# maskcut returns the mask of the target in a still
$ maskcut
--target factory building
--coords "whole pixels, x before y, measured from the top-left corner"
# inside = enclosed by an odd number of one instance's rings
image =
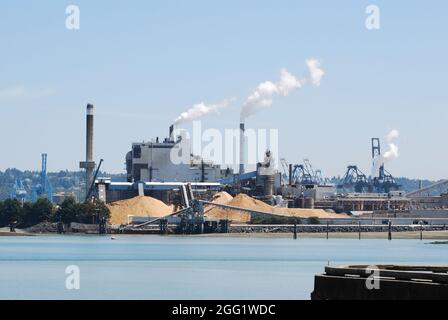
[[[166,203],[171,203],[175,200],[176,196],[184,183],[180,182],[112,182],[110,178],[98,178],[96,181],[96,187],[98,194],[98,198],[105,203],[109,203],[139,196],[150,196],[158,199]],[[195,191],[195,195],[199,198],[203,197],[208,198],[213,194],[221,190],[221,183],[209,182],[199,183],[191,183],[191,187]]]
[[[415,195],[411,197],[413,204],[414,208],[427,209],[444,209],[448,208],[448,193],[441,193],[443,194],[437,196],[419,195]]]
[[[339,195],[336,200],[336,209],[341,212],[346,212],[379,211],[399,211],[404,212],[410,209],[411,202],[409,198],[407,198],[405,193],[400,191],[391,192],[383,194],[375,193],[351,193]]]
[[[108,203],[140,196],[150,196],[161,200],[166,203],[178,203],[179,192],[187,183],[199,199],[209,200],[217,191],[224,190],[232,194],[244,193],[273,205],[281,207],[326,209],[338,212],[354,213],[391,211],[396,212],[412,212],[421,209],[429,209],[442,210],[448,207],[448,193],[443,193],[439,196],[424,196],[425,192],[430,191],[436,187],[443,187],[448,184],[448,180],[441,181],[431,186],[407,194],[400,190],[394,178],[381,165],[378,176],[372,180],[360,171],[357,166],[349,166],[342,182],[337,186],[324,179],[320,170],[314,170],[309,160],[305,158],[303,164],[291,164],[280,158],[283,172],[278,171],[270,151],[266,151],[264,162],[257,164],[256,171],[247,172],[244,165],[246,161],[245,128],[244,122],[240,124],[240,164],[238,174],[229,168],[224,168],[193,154],[191,141],[181,134],[175,137],[173,125],[170,128],[168,138],[161,139],[157,138],[149,142],[140,142],[132,143],[131,150],[125,155],[127,182],[115,182],[107,177],[97,177],[102,160],[94,173],[95,165],[93,153],[93,143],[94,107],[89,103],[86,115],[86,159],[80,163],[80,167],[86,170],[86,192],[88,196],[91,188],[100,201]],[[372,154],[374,159],[380,155],[379,139],[375,137],[372,141]],[[89,187],[94,180],[94,186]]]
[[[220,165],[214,164],[197,156],[192,155],[190,142],[182,136],[174,137],[173,125],[169,131],[169,137],[162,140],[157,138],[149,142],[132,143],[132,149],[126,155],[126,162],[127,182],[113,182],[108,178],[97,178],[96,185],[99,199],[108,203],[138,196],[150,196],[161,200],[167,203],[173,202],[175,195],[184,183],[190,183],[199,198],[203,194],[213,194],[222,188],[220,180],[233,177],[233,170],[228,168],[222,169]],[[173,155],[180,154],[187,155],[180,164],[173,162]]]
[[[174,138],[172,126],[168,137],[161,141],[157,138],[150,142],[132,143],[132,149],[126,155],[127,182],[113,182],[107,178],[97,178],[96,183],[96,189],[101,200],[108,203],[141,195],[150,196],[161,200],[167,203],[173,202],[176,193],[183,184],[190,183],[199,198],[203,195],[209,195],[205,198],[210,199],[214,193],[227,187],[229,192],[236,193],[246,192],[254,196],[263,197],[271,201],[281,185],[281,177],[275,168],[275,162],[268,150],[264,161],[257,164],[257,170],[243,174],[235,174],[230,168],[222,169],[220,165],[214,164],[197,156],[191,154],[191,141],[181,136]],[[188,155],[187,160],[179,163],[173,160],[173,155],[181,154]]]
[[[135,182],[139,181],[146,182],[215,182],[234,173],[230,168],[223,169],[219,166],[198,156],[192,155],[190,143],[183,143],[182,136],[174,138],[173,131],[173,127],[171,127],[169,137],[160,142],[158,138],[150,142],[133,143],[131,151],[126,154],[126,164],[127,178],[128,182]],[[173,163],[171,155],[179,153],[189,155],[188,160],[181,163]]]

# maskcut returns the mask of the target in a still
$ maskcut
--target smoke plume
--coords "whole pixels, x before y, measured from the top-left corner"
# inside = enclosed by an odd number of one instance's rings
[[[234,99],[227,99],[219,103],[215,104],[207,104],[203,102],[193,105],[190,109],[185,112],[181,113],[179,117],[176,118],[174,124],[176,125],[184,123],[193,121],[211,113],[219,114],[220,110],[225,108],[229,106]]]
[[[387,162],[398,158],[399,156],[399,148],[394,142],[399,136],[400,135],[398,130],[392,130],[386,137],[386,141],[388,146],[388,150],[379,156],[378,156],[374,159],[374,163],[372,171],[372,176],[375,176],[378,172],[379,168]]]
[[[274,96],[282,96],[286,97],[296,90],[301,88],[305,84],[309,82],[315,86],[319,86],[324,73],[320,66],[320,62],[315,59],[308,59],[306,62],[310,75],[310,79],[299,79],[290,73],[286,69],[282,69],[280,73],[280,78],[277,82],[267,81],[259,84],[255,91],[248,97],[241,111],[241,121],[262,109],[272,107]]]
[[[280,79],[277,83],[271,81],[267,81],[260,84],[254,92],[248,97],[246,102],[242,109],[241,116],[242,119],[246,118],[251,115],[255,114],[259,110],[263,108],[268,108],[272,106],[273,102],[273,98],[277,95],[288,96],[292,92],[302,86],[302,81],[299,80],[285,69],[281,70]]]
[[[306,63],[309,69],[311,83],[315,86],[320,86],[320,84],[321,80],[325,73],[321,68],[321,66],[320,62],[316,59],[307,59]]]

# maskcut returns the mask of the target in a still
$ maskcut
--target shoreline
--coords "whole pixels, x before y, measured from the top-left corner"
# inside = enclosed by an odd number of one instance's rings
[[[29,237],[38,236],[35,234],[23,232],[15,232],[17,233],[11,232],[0,232],[0,237]]]
[[[227,234],[218,234],[192,235],[194,236],[206,238],[212,236],[220,237],[251,238],[293,238],[293,233],[229,233]],[[394,239],[403,240],[420,240],[420,232],[418,231],[412,232],[407,231],[403,232],[396,232],[392,234],[392,242]],[[448,231],[427,231],[423,233],[423,241],[428,240],[448,240]],[[351,239],[359,241],[359,233],[351,232],[330,232],[328,240],[337,239]],[[361,241],[365,239],[384,240],[388,240],[388,234],[384,232],[365,232],[361,234]],[[327,239],[327,233],[297,233],[297,240],[304,239]]]
[[[264,238],[293,239],[293,233],[278,233],[256,232],[250,233],[219,233],[207,234],[185,235],[163,235],[163,237],[184,237],[207,238]],[[394,239],[401,240],[420,240],[420,231],[404,231],[402,232],[394,232],[392,235],[392,242]],[[0,232],[0,237],[24,237],[53,236],[59,234],[53,233],[30,233],[19,231],[15,233],[5,232]],[[432,240],[448,240],[448,231],[423,231],[423,241]],[[351,239],[360,241],[358,232],[330,232],[328,235],[328,240],[337,239]],[[361,240],[371,239],[374,240],[388,240],[388,234],[384,232],[365,232],[361,234]],[[304,239],[327,239],[327,233],[297,233],[297,240]],[[162,236],[157,234],[109,234],[105,235],[101,235],[107,237],[111,236],[119,238],[121,236]],[[64,236],[94,236],[98,234],[76,233],[68,233]]]

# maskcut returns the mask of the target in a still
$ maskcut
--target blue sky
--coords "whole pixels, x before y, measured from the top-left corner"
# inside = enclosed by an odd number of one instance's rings
[[[85,157],[84,126],[85,106],[89,101],[96,106],[96,158],[105,158],[104,169],[113,172],[123,172],[125,155],[133,141],[140,141],[166,135],[168,127],[179,114],[198,102],[217,102],[229,97],[238,97],[232,106],[218,116],[212,115],[203,118],[203,126],[222,129],[238,126],[240,107],[260,82],[277,79],[281,67],[297,75],[306,75],[305,59],[312,57],[319,59],[326,74],[319,88],[305,87],[289,96],[276,99],[272,107],[253,116],[247,122],[247,126],[255,128],[280,128],[280,155],[293,163],[307,157],[327,175],[342,175],[349,164],[357,164],[368,174],[370,169],[370,137],[384,137],[391,129],[398,129],[402,135],[397,141],[401,157],[388,164],[388,169],[396,176],[439,179],[448,177],[447,121],[448,27],[448,4],[444,1],[300,1],[296,0],[262,1],[245,0],[209,1],[202,0],[180,1],[167,0],[161,1],[45,1],[5,0],[0,3],[0,151],[0,168],[39,169],[41,152],[49,153],[49,170],[77,169],[79,160]],[[81,12],[81,30],[72,32],[65,28],[65,7],[70,4],[79,5]],[[365,28],[365,9],[371,3],[381,8],[381,30],[370,31]]]

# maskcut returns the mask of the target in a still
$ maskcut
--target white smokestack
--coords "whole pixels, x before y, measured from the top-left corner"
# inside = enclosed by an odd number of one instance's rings
[[[228,107],[234,98],[230,99],[227,99],[219,103],[215,104],[207,104],[203,102],[193,105],[188,111],[184,112],[176,119],[174,124],[177,125],[183,123],[190,122],[200,118],[205,115],[212,113],[218,114],[221,109]]]
[[[395,130],[390,131],[386,137],[386,141],[388,145],[388,150],[379,156],[377,156],[374,160],[374,162],[372,172],[372,176],[376,175],[380,167],[386,163],[387,162],[398,158],[399,156],[399,149],[397,145],[393,142],[399,137],[400,134],[399,131],[394,129]]]
[[[241,111],[241,120],[242,120],[256,113],[263,108],[268,108],[272,106],[274,97],[280,95],[286,97],[296,90],[300,88],[306,83],[310,83],[315,86],[320,86],[321,80],[325,73],[321,68],[320,62],[315,59],[308,59],[306,62],[310,75],[310,79],[299,79],[290,73],[286,69],[282,69],[280,73],[280,80],[277,82],[267,81],[259,84],[257,88],[247,99]]]

